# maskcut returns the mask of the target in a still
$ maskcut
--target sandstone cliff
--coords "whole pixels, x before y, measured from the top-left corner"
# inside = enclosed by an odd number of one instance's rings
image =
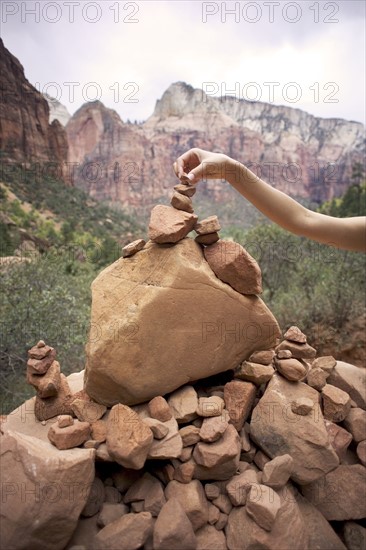
[[[320,202],[342,194],[350,184],[352,165],[362,161],[365,151],[364,128],[361,123],[337,119],[321,119],[295,108],[236,99],[232,97],[212,97],[182,82],[171,85],[157,102],[153,115],[141,125],[123,123],[117,114],[98,102],[83,105],[73,116],[66,128],[70,147],[69,160],[81,164],[75,172],[74,184],[86,188],[95,198],[116,200],[125,205],[151,204],[161,197],[166,196],[175,179],[172,171],[167,173],[166,167],[171,166],[176,157],[189,148],[195,146],[226,153],[249,166],[276,187],[296,197]],[[227,198],[231,190],[220,182],[202,183],[202,190],[218,202]]]
[[[64,129],[58,121],[54,121],[49,125],[49,108],[46,99],[29,83],[24,74],[24,69],[20,63],[5,47],[0,38],[1,99],[0,106],[0,147],[3,162],[38,162],[42,163],[55,162],[64,169],[68,150],[67,139]]]

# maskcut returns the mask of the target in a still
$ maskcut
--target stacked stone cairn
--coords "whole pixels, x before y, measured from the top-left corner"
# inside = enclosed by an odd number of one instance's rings
[[[366,545],[366,530],[360,522],[366,515],[366,422],[365,369],[336,360],[332,356],[316,357],[316,352],[298,326],[291,326],[273,348],[256,351],[234,369],[181,387],[166,395],[158,395],[145,403],[128,406],[122,403],[107,407],[91,399],[83,388],[72,393],[56,359],[56,351],[41,341],[30,350],[27,371],[28,381],[36,388],[35,417],[45,425],[50,443],[60,450],[60,460],[77,449],[92,452],[95,462],[95,476],[86,494],[77,522],[63,527],[67,543],[60,546],[46,539],[52,535],[33,524],[43,548],[66,548],[70,550],[138,550],[244,550],[254,548],[290,550],[335,549],[361,550]],[[157,243],[175,243],[194,229],[208,262],[218,277],[241,290],[260,289],[260,269],[245,251],[231,255],[212,253],[213,247],[239,245],[218,239],[220,226],[215,215],[198,223],[192,207],[193,185],[178,184],[170,205],[153,208],[148,236]],[[136,253],[144,247],[144,240],[138,240],[124,248],[124,258]],[[2,431],[15,439],[10,416]],[[69,516],[66,508],[61,515]]]

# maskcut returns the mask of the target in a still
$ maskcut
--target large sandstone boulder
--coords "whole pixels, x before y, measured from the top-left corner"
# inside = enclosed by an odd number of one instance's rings
[[[148,242],[144,249],[131,257],[121,258],[101,272],[92,285],[92,308],[91,331],[87,347],[86,392],[97,401],[109,406],[119,402],[129,405],[144,402],[158,395],[164,395],[191,381],[206,377],[236,367],[254,351],[273,347],[280,333],[276,320],[259,297],[241,295],[216,277],[204,258],[201,246],[191,239],[186,238],[174,245]]]

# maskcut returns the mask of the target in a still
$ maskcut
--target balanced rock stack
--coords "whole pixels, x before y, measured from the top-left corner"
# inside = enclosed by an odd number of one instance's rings
[[[73,417],[64,415],[40,423],[34,415],[34,400],[25,404],[27,414],[25,423],[23,407],[12,413],[2,425],[3,523],[3,548],[19,549],[35,547],[74,550],[162,549],[237,550],[255,548],[312,550],[363,549],[366,541],[366,530],[360,522],[366,515],[366,434],[365,369],[326,357],[316,357],[316,350],[307,343],[305,335],[296,327],[290,327],[275,347],[256,351],[234,369],[181,387],[163,396],[159,395],[144,403],[130,406],[120,403],[109,408],[93,402],[82,388],[83,374],[69,376]],[[20,499],[22,484],[34,498]],[[55,498],[55,487],[69,498]],[[36,489],[40,482],[42,491],[40,499]],[[91,478],[91,467],[95,461],[95,472]],[[70,483],[74,491],[70,499]],[[70,435],[74,425],[79,427]]]

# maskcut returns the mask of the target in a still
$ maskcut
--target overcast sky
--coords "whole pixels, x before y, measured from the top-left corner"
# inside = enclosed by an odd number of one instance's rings
[[[99,99],[107,106],[115,109],[123,119],[144,120],[152,114],[156,102],[171,83],[182,80],[197,88],[203,88],[213,95],[233,94],[243,98],[297,107],[321,117],[336,117],[365,122],[365,1],[271,1],[213,2],[162,0],[128,2],[108,1],[3,1],[1,5],[1,35],[6,46],[23,64],[27,78],[34,85],[56,97],[73,113],[87,100]]]

